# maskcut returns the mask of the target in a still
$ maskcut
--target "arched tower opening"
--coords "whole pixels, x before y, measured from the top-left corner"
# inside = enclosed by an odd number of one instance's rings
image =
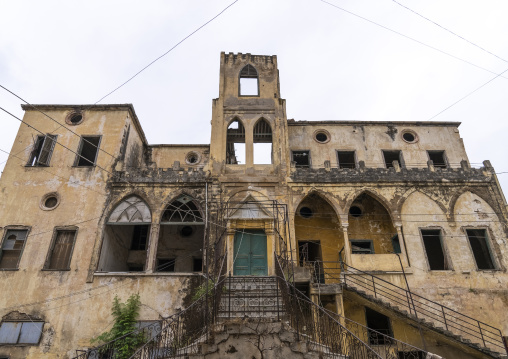
[[[251,64],[247,64],[240,72],[239,77],[239,96],[259,96],[259,85],[258,72]]]
[[[253,152],[254,164],[273,164],[273,157],[272,134],[272,130],[270,125],[266,119],[262,118],[254,125],[253,136]]]
[[[246,153],[245,142],[245,129],[241,121],[235,118],[229,125],[227,129],[226,156],[226,164],[245,164]]]

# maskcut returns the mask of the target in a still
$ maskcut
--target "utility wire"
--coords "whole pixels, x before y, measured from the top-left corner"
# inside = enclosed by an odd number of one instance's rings
[[[475,64],[467,60],[466,60],[430,45],[416,39],[397,31],[380,24],[343,8],[336,5],[325,0],[318,0],[340,10],[361,19],[384,29],[415,42],[446,55],[453,58],[461,61],[475,67],[491,73],[497,75],[497,73]]]
[[[505,62],[508,62],[508,61],[501,57],[493,53],[478,45],[473,42],[454,32],[434,21],[413,10],[405,5],[400,3],[396,0],[392,0],[393,2],[406,9],[412,12],[418,16],[433,24],[446,31],[466,42],[493,56]]]

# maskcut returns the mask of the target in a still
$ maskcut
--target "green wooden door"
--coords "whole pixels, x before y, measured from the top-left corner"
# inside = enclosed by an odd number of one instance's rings
[[[235,234],[234,245],[234,251],[233,255],[234,261],[234,275],[267,275],[267,251],[266,234],[262,231],[251,231],[247,232],[238,232]]]

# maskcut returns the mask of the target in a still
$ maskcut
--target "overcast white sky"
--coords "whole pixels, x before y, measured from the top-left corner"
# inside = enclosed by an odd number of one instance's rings
[[[210,143],[211,100],[218,96],[220,51],[278,56],[282,97],[287,100],[288,119],[305,120],[427,121],[441,111],[508,68],[508,1],[504,0],[425,0],[396,0],[502,58],[496,58],[421,18],[391,0],[326,0],[335,5],[474,64],[478,67],[449,56],[361,19],[318,0],[239,0],[236,4],[129,83],[100,103],[132,103],[150,143]],[[0,83],[34,104],[87,104],[94,103],[223,9],[234,0],[150,1],[0,1]],[[497,172],[504,189],[508,193],[508,72],[432,120],[439,121],[461,121],[460,130],[472,165],[478,168],[483,160],[490,159]],[[20,122],[1,112],[0,149],[10,151]],[[23,116],[19,100],[0,89],[0,105],[18,116]],[[7,155],[0,152],[0,162],[5,162]]]

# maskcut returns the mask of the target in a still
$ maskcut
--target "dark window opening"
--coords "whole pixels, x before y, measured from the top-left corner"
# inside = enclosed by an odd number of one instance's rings
[[[76,156],[75,166],[94,166],[96,161],[97,156],[101,139],[101,136],[82,136],[79,148],[77,158]]]
[[[369,330],[369,344],[374,345],[384,345],[392,343],[391,337],[393,337],[393,334],[389,317],[388,317],[369,308],[365,308],[366,312],[366,317],[367,327],[372,330]]]
[[[350,243],[351,243],[352,251],[353,254],[374,254],[374,249],[372,240],[351,240]]]
[[[272,147],[272,131],[268,121],[262,118],[256,124],[253,131],[253,156],[254,164],[273,164]]]
[[[7,230],[2,246],[0,253],[0,269],[17,269],[22,253],[26,240],[28,230]]]
[[[202,270],[203,262],[202,258],[193,258],[193,271],[196,272],[201,272]]]
[[[328,140],[328,136],[327,134],[323,132],[318,132],[320,133],[317,133],[315,137],[318,142],[322,142],[323,143],[327,141]]]
[[[245,129],[242,123],[238,120],[234,120],[229,124],[227,131],[226,156],[226,164],[245,164],[246,155],[245,154]]]
[[[133,229],[133,233],[131,245],[130,249],[133,250],[141,250],[143,251],[147,249],[147,244],[149,225],[135,225]]]
[[[296,167],[310,167],[310,151],[292,151],[292,158],[293,162],[296,162]]]
[[[239,78],[239,96],[259,96],[259,83],[257,71],[251,64],[247,65],[241,70]]]
[[[298,241],[299,251],[299,262],[301,267],[306,267],[310,268],[313,276],[314,282],[321,283],[325,283],[325,279],[322,259],[321,246],[319,241]]]
[[[423,230],[422,228],[421,232],[429,264],[430,270],[446,270],[450,269],[445,256],[443,249],[440,230]]]
[[[393,162],[396,160],[401,168],[401,151],[397,150],[394,151],[383,151],[382,150],[386,168],[390,168],[394,167]]]
[[[73,114],[70,118],[70,122],[73,124],[77,124],[81,121],[83,117],[82,114],[78,113]]]
[[[401,253],[401,249],[398,235],[395,235],[392,239],[393,252],[397,254],[399,254]]]
[[[190,226],[185,226],[181,229],[180,233],[182,237],[188,237],[192,235],[193,231],[192,227]]]
[[[0,325],[0,344],[38,344],[43,331],[44,322],[35,321],[25,322],[2,322]]]
[[[347,168],[352,169],[356,168],[355,153],[354,151],[339,151],[337,152],[338,156],[338,164],[340,169]]]
[[[473,253],[478,269],[483,270],[488,270],[495,269],[494,263],[491,254],[487,240],[487,234],[485,229],[467,229],[466,231]]]
[[[131,272],[140,272],[144,271],[144,266],[137,264],[128,264],[128,271]]]
[[[58,200],[55,196],[51,196],[47,198],[44,203],[44,206],[48,208],[52,208],[56,206],[58,202]]]
[[[68,270],[70,267],[70,263],[76,235],[76,230],[57,230],[54,240],[51,247],[45,269],[56,270]]]
[[[27,163],[27,166],[49,166],[50,161],[53,150],[56,142],[57,136],[48,134],[44,136],[40,135],[38,136],[33,146],[33,149],[30,155],[29,160]]]
[[[360,217],[362,214],[362,209],[360,207],[356,206],[351,206],[349,212],[350,215],[354,217]]]
[[[299,212],[301,216],[305,218],[309,218],[312,217],[313,213],[311,209],[308,207],[302,207]]]
[[[445,158],[445,152],[443,151],[427,151],[429,159],[433,162],[434,167],[443,168],[447,168],[447,166]]]
[[[404,132],[402,136],[404,140],[410,143],[414,142],[416,139],[415,135],[413,133],[409,132]]]
[[[156,271],[159,272],[175,272],[175,265],[176,259],[174,258],[168,258],[166,259],[160,258],[157,259],[157,264]]]

